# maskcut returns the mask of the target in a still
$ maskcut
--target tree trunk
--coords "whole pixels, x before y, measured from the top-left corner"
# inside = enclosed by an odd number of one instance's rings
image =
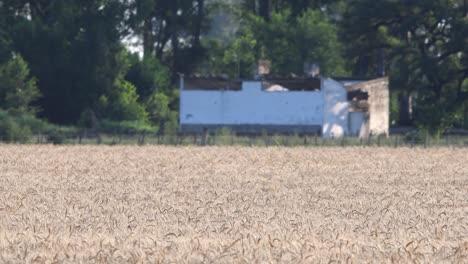
[[[359,77],[363,77],[367,76],[369,69],[369,56],[367,55],[362,55],[364,56],[359,56],[354,68],[353,73],[353,75]]]
[[[144,55],[145,57],[154,55],[153,54],[154,50],[153,28],[151,18],[152,17],[149,17],[144,20],[143,31],[143,49]]]
[[[269,21],[270,19],[270,0],[260,0],[259,7],[259,14],[265,21]]]
[[[198,8],[196,25],[194,37],[194,46],[196,47],[195,50],[197,50],[200,46],[200,40],[201,32],[203,24],[204,14],[204,0],[197,0]]]
[[[399,121],[400,125],[406,126],[411,125],[412,117],[412,111],[411,100],[412,102],[411,96],[404,92],[400,95],[399,102]]]
[[[172,51],[172,61],[171,74],[171,78],[172,80],[176,80],[177,78],[177,74],[179,71],[179,43],[178,34],[176,30],[175,29],[173,33],[172,31],[171,41]]]
[[[175,81],[177,78],[177,73],[180,71],[179,66],[179,36],[178,38],[179,30],[179,22],[177,13],[178,11],[178,5],[176,1],[172,1],[170,5],[171,10],[169,19],[168,28],[170,31],[170,39],[172,50],[171,76],[171,80]]]

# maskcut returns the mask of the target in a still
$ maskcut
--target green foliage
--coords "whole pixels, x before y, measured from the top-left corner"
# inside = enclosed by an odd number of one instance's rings
[[[64,127],[51,124],[43,120],[39,119],[32,114],[28,113],[14,113],[3,110],[0,109],[0,141],[9,142],[14,142],[25,143],[29,142],[30,137],[34,134],[47,134],[47,135],[59,133],[64,137],[64,134],[73,134],[77,132],[75,128],[71,127]]]
[[[39,133],[46,132],[52,129],[53,125],[50,124],[43,120],[42,120],[31,114],[27,114],[11,115],[14,119],[20,126],[27,127],[31,130],[32,133]]]
[[[343,60],[341,56],[341,46],[337,38],[337,29],[322,11],[307,9],[297,17],[293,17],[289,8],[278,12],[273,13],[269,21],[267,21],[261,17],[253,15],[249,16],[248,25],[253,33],[251,33],[256,39],[257,46],[256,48],[258,57],[264,59],[268,59],[272,61],[272,71],[278,73],[289,73],[287,72],[299,73],[303,72],[304,63],[315,63],[320,65],[322,75],[337,75],[344,74]]]
[[[123,32],[120,26],[124,18],[124,3],[120,1],[99,0],[95,1],[35,1],[20,0],[16,1],[3,1],[0,11],[9,26],[5,28],[5,32],[11,44],[9,52],[15,52],[22,55],[30,66],[32,75],[36,77],[43,97],[38,101],[42,109],[41,116],[58,123],[75,123],[85,108],[96,107],[99,96],[105,91],[110,90],[114,84],[119,66],[115,64],[115,54],[121,50],[120,38]]]
[[[321,72],[322,73],[327,76],[340,75],[346,74],[343,67],[344,63],[341,53],[342,47],[338,40],[336,26],[332,24],[325,14],[320,11],[308,9],[302,15],[298,17],[296,23],[297,25],[295,35],[296,47],[302,59],[298,58],[298,62],[315,62],[319,64]]]
[[[290,9],[286,8],[279,11],[273,12],[267,21],[264,17],[248,12],[242,12],[238,14],[242,22],[242,26],[237,33],[236,38],[220,40],[211,38],[202,43],[209,52],[205,61],[200,67],[202,73],[226,74],[231,78],[251,78],[254,71],[253,67],[258,59],[267,59],[272,61],[272,72],[284,74],[292,72],[301,74],[305,63],[315,63],[320,65],[322,75],[345,75],[344,62],[341,54],[342,48],[337,37],[337,28],[322,11],[307,9],[302,10],[299,14],[293,15]]]
[[[343,30],[346,34],[348,42],[348,55],[354,58],[357,66],[366,70],[354,71],[368,73],[374,71],[369,69],[369,61],[378,61],[378,55],[384,54],[387,58],[385,65],[388,69],[393,87],[414,95],[415,101],[415,124],[438,137],[446,129],[453,125],[468,99],[468,91],[463,85],[468,77],[468,25],[465,18],[468,13],[468,7],[457,0],[446,1],[441,0],[429,1],[387,1],[357,0],[350,3],[343,22]],[[361,64],[368,64],[364,68]]]
[[[104,91],[104,94],[99,97],[99,103],[100,115],[103,119],[107,119],[119,121],[127,121],[136,120],[144,122],[147,121],[148,115],[143,105],[139,103],[139,95],[137,94],[137,90],[135,86],[124,78],[129,66],[128,53],[124,50],[122,50],[116,54],[116,63],[118,70],[114,83],[111,89]]]
[[[63,144],[65,141],[65,136],[63,132],[59,130],[54,130],[49,132],[47,137],[47,141],[55,145]]]
[[[122,134],[126,134],[146,132],[151,133],[157,133],[159,129],[158,127],[149,125],[147,123],[139,121],[115,121],[103,119],[100,124],[100,132],[112,134],[115,133]]]
[[[220,43],[215,41],[206,43],[213,54],[222,55],[221,62],[212,56],[209,57],[211,67],[215,67],[214,71],[220,66],[231,77],[251,77],[253,73],[253,67],[257,59],[267,59],[272,61],[272,72],[284,74],[289,72],[298,73],[303,73],[304,63],[315,63],[320,65],[322,75],[337,75],[344,74],[344,62],[341,56],[342,49],[337,37],[337,30],[324,13],[316,10],[307,9],[298,16],[293,16],[288,8],[277,12],[273,12],[268,21],[260,16],[250,13],[243,21],[243,27],[239,32],[238,37],[225,47],[226,51],[220,54]]]
[[[207,54],[203,61],[199,63],[194,71],[205,76],[214,75],[219,76],[225,73],[226,69],[223,61],[224,53],[228,46],[220,39],[211,37],[201,40],[201,45],[207,50]]]
[[[39,90],[36,85],[36,80],[30,77],[29,67],[20,55],[16,55],[4,65],[0,65],[0,106],[8,111],[18,113],[33,113],[37,110],[30,104],[39,98],[40,94]]]
[[[404,139],[406,143],[411,144],[423,144],[428,140],[429,136],[428,130],[420,129],[419,130],[415,130],[408,132],[404,135]]]
[[[27,143],[32,133],[30,127],[16,119],[15,117],[10,115],[4,111],[0,111],[0,141],[9,142]]]
[[[252,32],[246,31],[242,34],[229,46],[227,48],[223,54],[222,61],[222,66],[225,71],[224,73],[227,74],[231,78],[246,78],[252,76],[253,72],[253,67],[255,63],[255,56],[254,49],[257,43],[254,37]]]
[[[170,77],[169,69],[163,65],[161,63],[157,58],[150,56],[146,56],[141,60],[137,54],[131,54],[129,58],[130,60],[130,67],[126,75],[125,79],[133,84],[137,87],[137,91],[141,101],[143,101],[155,93],[159,92],[168,93],[172,89]]]
[[[225,76],[232,79],[245,78],[251,78],[254,72],[254,66],[256,58],[255,49],[257,42],[253,35],[253,33],[247,30],[245,30],[238,34],[236,38],[229,42],[225,42],[215,38],[210,38],[203,40],[202,44],[208,52],[206,58],[197,68],[197,72],[207,75]]]
[[[140,98],[139,100],[146,110],[149,122],[153,125],[161,128],[164,133],[168,130],[174,133],[177,132],[178,108],[178,90],[174,88],[171,84],[169,76],[169,70],[160,63],[156,58],[150,57],[144,57],[141,61],[138,56],[133,55],[131,58],[131,66],[129,71],[127,74],[126,79],[137,85]]]
[[[186,73],[191,72],[193,68],[200,60],[205,52],[200,43],[203,33],[209,28],[208,13],[212,1],[202,0],[181,0],[177,1],[157,0],[143,0],[141,1],[129,1],[128,9],[130,16],[127,24],[135,35],[141,37],[145,57],[155,57],[170,67],[171,77],[175,78],[178,72]]]
[[[103,110],[103,118],[110,118],[114,120],[136,120],[147,121],[147,114],[144,108],[138,101],[139,96],[136,92],[136,87],[129,82],[122,79],[117,79],[114,88],[107,96],[105,95],[102,96],[100,101],[103,102],[101,106]]]
[[[217,135],[221,137],[226,137],[231,136],[235,134],[231,128],[229,127],[223,127],[219,130],[218,131]]]
[[[149,113],[149,117],[152,124],[162,128],[163,133],[176,133],[178,128],[178,112],[171,109],[170,106],[171,101],[171,97],[163,93],[155,93],[149,98],[146,103],[146,107]],[[178,101],[178,98],[174,99]]]
[[[99,121],[95,113],[92,109],[85,109],[82,113],[78,122],[78,126],[81,128],[90,129],[94,129],[98,128],[99,124]],[[103,102],[104,106],[108,104]]]
[[[148,109],[149,109],[149,114],[151,122],[155,124],[160,124],[164,122],[165,120],[169,115],[171,110],[169,108],[169,97],[167,96],[163,93],[155,93],[149,98],[146,104]]]
[[[169,116],[167,120],[164,124],[164,126],[163,133],[166,135],[176,135],[178,132],[179,125],[178,124],[178,117],[177,112],[172,112]]]

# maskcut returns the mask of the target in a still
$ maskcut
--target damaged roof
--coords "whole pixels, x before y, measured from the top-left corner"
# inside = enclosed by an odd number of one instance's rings
[[[321,80],[317,78],[289,77],[291,78],[264,78],[261,80],[264,91],[316,91],[321,89]],[[184,90],[223,90],[238,91],[242,89],[242,80],[231,80],[221,77],[188,77],[184,79]]]

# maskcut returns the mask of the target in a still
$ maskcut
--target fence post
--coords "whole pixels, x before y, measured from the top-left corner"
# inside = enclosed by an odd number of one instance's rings
[[[102,139],[99,133],[97,133],[96,137],[97,135],[97,137],[96,141],[99,146],[102,142]]]
[[[307,139],[307,135],[304,135],[304,146],[307,146],[308,144]]]
[[[395,136],[395,142],[394,147],[397,148],[398,146],[398,136]]]
[[[176,140],[175,145],[177,146],[181,144],[181,137],[178,132],[177,134],[176,132]]]
[[[427,148],[428,146],[428,131],[425,132],[424,141],[424,148]]]
[[[207,128],[205,128],[204,127],[201,141],[201,145],[204,146],[206,145],[207,135]]]

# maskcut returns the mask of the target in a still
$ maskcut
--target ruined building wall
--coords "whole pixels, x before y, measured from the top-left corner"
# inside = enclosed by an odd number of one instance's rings
[[[303,133],[314,134],[321,131],[322,135],[327,138],[346,136],[355,136],[366,137],[370,134],[374,135],[389,134],[389,100],[388,79],[384,78],[351,84],[346,87],[341,83],[329,78],[322,78],[320,85],[323,89],[315,91],[274,91],[270,92],[262,90],[262,82],[258,81],[242,82],[242,89],[234,91],[230,90],[208,90],[184,89],[183,79],[181,83],[180,108],[180,126],[182,132],[200,132],[205,129],[214,130],[224,127],[231,127],[235,132],[258,133],[265,130],[271,133]],[[359,91],[369,95],[363,102],[365,107],[356,107],[355,102],[348,101],[349,91]]]
[[[368,128],[369,132],[373,135],[388,135],[389,133],[389,82],[388,78],[380,78],[377,79],[357,84],[351,86],[348,90],[360,90],[368,93],[369,96],[368,101],[369,108],[368,113]]]
[[[180,122],[182,131],[196,132],[205,128],[210,130],[225,126],[241,132],[271,130],[278,132],[284,132],[313,133],[318,130],[322,124],[323,110],[323,97],[321,92],[292,92],[270,92],[262,91],[262,82],[243,82],[241,91],[213,91],[191,90],[182,90],[180,98]]]

